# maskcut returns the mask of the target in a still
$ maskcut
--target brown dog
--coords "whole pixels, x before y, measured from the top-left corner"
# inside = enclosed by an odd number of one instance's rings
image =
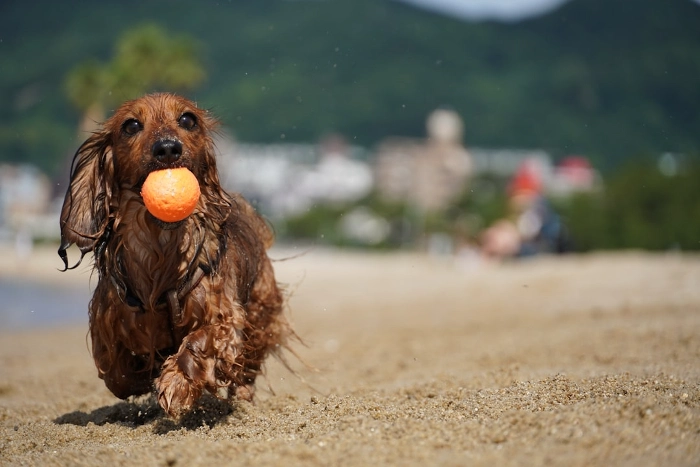
[[[190,101],[171,94],[152,94],[123,104],[78,150],[72,163],[71,178],[61,213],[61,244],[58,252],[68,270],[67,248],[76,243],[82,254],[77,266],[87,252],[92,252],[99,279],[88,312],[93,355],[99,376],[118,398],[149,393],[154,387],[160,405],[172,417],[189,410],[204,391],[252,400],[255,380],[267,355],[278,352],[292,333],[282,314],[283,298],[266,251],[274,240],[269,227],[240,195],[229,195],[220,187],[211,136],[216,121]],[[202,195],[194,212],[185,220],[175,223],[163,223],[149,214],[140,195],[141,185],[152,170],[186,166],[198,179]]]

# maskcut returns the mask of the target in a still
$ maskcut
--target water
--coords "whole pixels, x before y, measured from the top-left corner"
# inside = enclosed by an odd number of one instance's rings
[[[0,333],[15,330],[64,325],[87,325],[88,305],[91,295],[89,290],[69,287],[51,286],[31,282],[0,279]]]

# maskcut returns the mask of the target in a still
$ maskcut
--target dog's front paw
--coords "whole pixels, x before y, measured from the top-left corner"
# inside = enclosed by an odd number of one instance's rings
[[[202,393],[202,389],[197,387],[179,368],[175,360],[172,357],[165,361],[161,375],[155,382],[157,396],[159,404],[170,417],[176,418],[190,410],[195,402]]]

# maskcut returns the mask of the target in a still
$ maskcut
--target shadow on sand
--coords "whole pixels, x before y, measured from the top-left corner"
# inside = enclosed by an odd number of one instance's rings
[[[230,402],[218,399],[210,395],[203,395],[196,407],[176,420],[167,417],[156,401],[155,397],[150,396],[144,400],[137,400],[125,402],[120,402],[114,405],[101,407],[90,412],[75,411],[59,416],[53,422],[57,424],[68,424],[80,426],[86,426],[90,423],[101,426],[107,424],[118,424],[133,428],[153,423],[153,433],[158,434],[164,434],[184,428],[188,430],[195,430],[203,426],[211,428],[226,419],[234,410]]]

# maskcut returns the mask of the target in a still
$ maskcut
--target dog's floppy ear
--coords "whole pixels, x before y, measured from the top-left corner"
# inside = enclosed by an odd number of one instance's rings
[[[74,156],[71,168],[70,183],[66,193],[60,217],[61,241],[58,253],[64,263],[65,270],[77,267],[87,253],[93,250],[107,229],[109,218],[111,197],[113,193],[113,181],[114,169],[111,145],[111,135],[104,131],[95,133],[82,144]],[[66,250],[75,243],[81,251],[81,257],[75,265],[69,267]]]
[[[220,124],[216,120],[207,113],[204,113],[200,120],[201,127],[205,130],[202,142],[199,147],[203,150],[199,153],[198,176],[202,197],[205,201],[207,208],[207,214],[217,223],[224,222],[229,215],[232,207],[228,196],[222,188],[217,167],[216,156],[216,148],[215,144],[209,135],[214,133]]]

